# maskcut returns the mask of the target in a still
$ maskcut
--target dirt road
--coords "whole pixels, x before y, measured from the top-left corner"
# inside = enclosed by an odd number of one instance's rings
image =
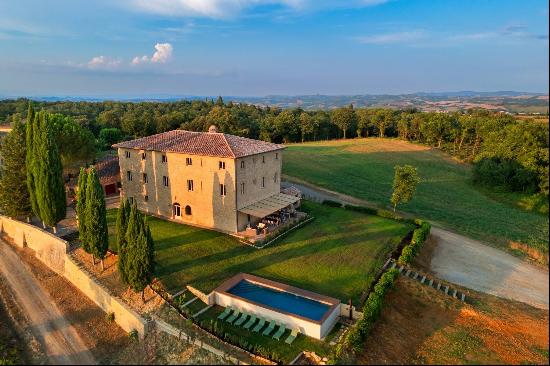
[[[17,302],[32,325],[32,331],[44,346],[50,363],[55,364],[95,364],[95,360],[74,328],[64,317],[50,297],[42,288],[36,279],[19,258],[16,252],[7,243],[0,239],[0,270],[14,294]]]
[[[479,241],[451,232],[440,227],[432,227],[432,234],[437,240],[437,245],[430,263],[431,270],[440,278],[472,289],[501,297],[520,301],[544,309],[549,309],[549,282],[548,271],[525,262],[502,251],[486,245]],[[357,205],[376,206],[371,203],[357,198],[331,191],[291,177],[284,177],[283,188],[292,185],[300,189],[305,197],[316,200],[334,200]]]
[[[479,291],[523,302],[539,308],[549,309],[549,281],[548,272],[538,267],[523,261],[504,252],[458,234],[434,227],[431,232],[438,242],[431,260],[431,269],[439,278]]]

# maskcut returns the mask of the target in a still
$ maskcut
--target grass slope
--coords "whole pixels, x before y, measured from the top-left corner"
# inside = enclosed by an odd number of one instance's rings
[[[242,272],[250,273],[305,289],[341,299],[346,302],[351,298],[357,303],[363,290],[369,286],[377,270],[383,263],[388,253],[392,251],[412,227],[400,222],[309,202],[303,202],[304,209],[317,218],[313,222],[293,232],[270,247],[259,250],[245,245],[226,235],[216,232],[179,224],[151,217],[149,221],[155,242],[156,274],[170,290],[179,290],[188,284],[208,293],[232,275]],[[108,218],[111,247],[115,242],[116,210],[108,210]]]
[[[511,204],[502,198],[490,197],[471,184],[471,169],[469,165],[455,162],[441,152],[398,140],[369,138],[365,139],[290,145],[285,152],[283,173],[298,178],[331,190],[347,194],[385,206],[389,205],[395,165],[409,164],[417,167],[422,180],[412,201],[400,207],[401,210],[429,219],[468,236],[488,241],[505,247],[508,240],[526,242],[531,234],[541,236],[546,220],[544,216],[533,212],[527,212]]]

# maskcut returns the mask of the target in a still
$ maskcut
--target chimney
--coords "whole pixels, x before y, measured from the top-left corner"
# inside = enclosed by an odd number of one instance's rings
[[[217,127],[215,125],[211,125],[208,130],[208,133],[217,133],[218,131]]]

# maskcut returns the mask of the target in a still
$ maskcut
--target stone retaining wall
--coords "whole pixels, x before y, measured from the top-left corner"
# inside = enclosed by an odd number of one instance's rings
[[[120,299],[113,295],[90,274],[75,261],[68,253],[69,244],[64,240],[35,226],[0,215],[0,232],[10,237],[20,247],[28,247],[34,250],[36,257],[52,270],[66,278],[104,311],[115,314],[115,322],[123,329],[128,332],[136,330],[142,338],[147,331],[148,322],[133,310]]]

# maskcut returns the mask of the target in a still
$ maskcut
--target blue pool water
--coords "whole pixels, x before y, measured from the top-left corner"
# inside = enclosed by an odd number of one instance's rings
[[[227,291],[228,293],[262,304],[269,306],[275,309],[302,316],[310,319],[319,321],[327,311],[329,309],[329,305],[290,293],[269,288],[244,280],[242,280]]]

